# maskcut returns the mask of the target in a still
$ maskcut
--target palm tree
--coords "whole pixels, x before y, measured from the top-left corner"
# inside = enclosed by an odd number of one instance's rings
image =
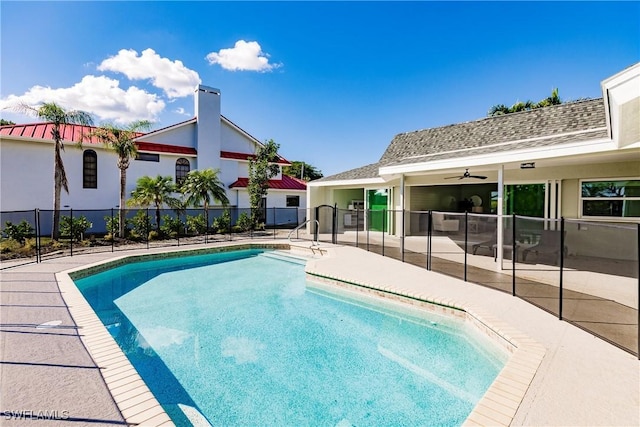
[[[156,218],[156,228],[160,231],[161,210],[162,206],[166,205],[173,209],[179,210],[182,209],[182,203],[179,198],[172,196],[177,190],[170,176],[163,176],[159,175],[155,178],[144,176],[140,177],[137,181],[137,186],[132,192],[129,200],[129,204],[145,207],[154,206],[156,210],[155,216]]]
[[[491,108],[488,113],[488,116],[493,117],[491,116],[496,116],[511,113],[510,108],[503,104],[498,104],[491,107]]]
[[[536,106],[536,108],[540,108],[553,105],[558,105],[562,103],[562,101],[559,96],[559,93],[558,88],[554,88],[550,96],[540,101]]]
[[[121,238],[125,238],[125,218],[126,212],[125,208],[126,200],[126,178],[127,170],[130,164],[130,160],[136,156],[137,152],[137,148],[134,140],[141,131],[148,130],[151,126],[151,122],[146,120],[140,120],[131,123],[122,128],[109,124],[104,124],[92,132],[87,136],[95,136],[118,156],[117,165],[120,170],[119,234]]]
[[[209,168],[204,170],[195,170],[188,173],[181,187],[181,192],[187,195],[186,204],[196,207],[202,203],[204,207],[207,227],[209,226],[209,218],[208,211],[211,200],[217,200],[224,206],[229,204],[224,185],[218,177],[219,169],[213,169]]]
[[[51,134],[54,140],[54,199],[53,214],[52,239],[57,240],[59,237],[59,232],[61,193],[62,188],[69,194],[68,182],[61,154],[64,149],[63,138],[61,132],[61,127],[67,124],[78,124],[86,126],[91,125],[93,121],[91,115],[87,112],[76,110],[67,110],[53,102],[43,104],[38,108],[25,105],[18,106],[17,109],[36,116],[46,122],[51,122],[52,126]]]
[[[541,108],[553,105],[558,105],[563,103],[558,94],[558,87],[552,90],[551,95],[537,103],[534,103],[530,101],[522,102],[520,101],[509,107],[503,104],[498,104],[491,107],[488,113],[489,117],[497,116],[516,112],[532,110],[533,109]]]

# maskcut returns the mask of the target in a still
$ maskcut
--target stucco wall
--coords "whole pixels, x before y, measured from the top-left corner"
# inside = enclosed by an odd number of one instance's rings
[[[255,148],[254,143],[241,133],[232,127],[223,122],[221,129],[221,150],[235,152],[251,154],[255,153]]]
[[[196,132],[195,134],[196,124],[192,124],[188,125],[182,126],[156,133],[149,137],[140,139],[140,141],[170,145],[195,148],[196,146]]]

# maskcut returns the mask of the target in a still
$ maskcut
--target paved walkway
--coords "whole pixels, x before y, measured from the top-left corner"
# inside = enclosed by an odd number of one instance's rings
[[[330,256],[316,262],[316,268],[356,281],[364,280],[391,286],[410,287],[446,298],[470,301],[527,334],[546,347],[547,352],[513,420],[513,425],[640,425],[640,364],[635,357],[568,323],[559,321],[552,315],[508,294],[468,283],[355,248],[339,247],[332,249]],[[99,370],[83,346],[76,326],[70,317],[55,280],[54,273],[110,258],[115,254],[103,253],[60,258],[0,271],[0,406],[2,425],[115,425],[125,423],[106,387]],[[54,328],[37,328],[41,323],[60,320],[60,325]],[[116,253],[115,256],[149,253],[146,249]],[[48,413],[67,420],[42,420]],[[18,419],[9,415],[17,413],[27,414],[26,418]],[[153,249],[165,252],[176,248]]]

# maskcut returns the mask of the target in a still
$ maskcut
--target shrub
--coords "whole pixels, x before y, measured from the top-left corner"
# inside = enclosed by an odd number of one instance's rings
[[[69,216],[62,216],[60,222],[60,234],[64,236],[69,236],[72,240],[81,241],[85,232],[92,227],[92,223],[88,221],[87,217],[83,216],[73,218]]]
[[[107,234],[113,236],[119,236],[119,216],[113,216],[107,215],[109,216],[104,216],[106,226]],[[125,235],[129,234],[129,228],[130,220],[125,219]]]
[[[0,242],[0,253],[4,254],[8,254],[17,252],[21,247],[21,244],[17,241],[13,239],[8,239]]]
[[[240,228],[241,231],[247,231],[251,229],[252,223],[251,218],[244,212],[239,215],[236,225],[236,226]]]
[[[228,209],[225,209],[220,217],[214,219],[212,224],[212,228],[219,233],[225,233],[229,230],[231,223],[231,215]]]
[[[149,232],[148,237],[148,241],[151,241],[159,239],[160,235],[159,234],[156,230],[153,230]]]
[[[188,230],[196,234],[203,234],[207,231],[207,226],[204,214],[200,214],[196,216],[187,216],[186,221]]]
[[[184,227],[184,223],[180,219],[179,217],[173,217],[167,214],[162,217],[162,223],[160,227],[161,233],[166,236],[173,237],[179,236],[181,232]]]
[[[3,233],[7,238],[12,239],[20,243],[20,244],[24,244],[26,238],[33,235],[34,229],[26,220],[22,220],[19,224],[13,224],[12,222],[8,221],[5,222],[5,228],[3,229]]]
[[[147,215],[145,210],[139,210],[136,214],[130,221],[132,228],[132,236],[147,236],[152,229],[151,220],[151,216]]]

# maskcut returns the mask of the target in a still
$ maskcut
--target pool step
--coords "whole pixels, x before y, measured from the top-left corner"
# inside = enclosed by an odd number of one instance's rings
[[[290,242],[290,250],[298,253],[305,254],[301,256],[307,256],[311,258],[316,258],[324,256],[327,252],[326,248],[321,247],[319,243],[315,242],[303,241],[305,242]]]
[[[277,250],[269,251],[261,253],[260,256],[270,258],[302,265],[305,265],[309,258],[305,258],[301,256],[292,255],[291,253]]]

